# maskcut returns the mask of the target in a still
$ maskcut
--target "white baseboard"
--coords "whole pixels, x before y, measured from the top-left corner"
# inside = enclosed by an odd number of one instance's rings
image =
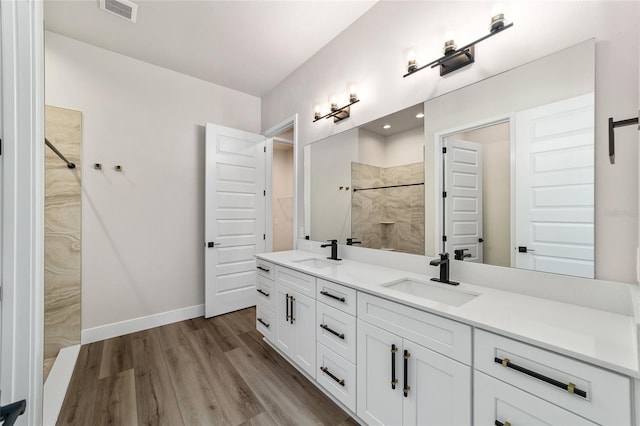
[[[204,304],[189,307],[133,319],[82,330],[81,335],[81,343],[86,344],[131,333],[169,324],[202,316],[204,316]]]
[[[80,350],[81,345],[74,345],[60,350],[44,385],[43,396],[43,426],[52,426],[56,425],[61,408],[72,376]]]

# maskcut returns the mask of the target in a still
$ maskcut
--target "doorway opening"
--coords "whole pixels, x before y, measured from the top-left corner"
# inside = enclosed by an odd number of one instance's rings
[[[294,249],[293,239],[294,233],[294,158],[293,129],[292,127],[273,137],[273,151],[271,172],[272,196],[271,202],[272,206],[272,251],[276,252]]]

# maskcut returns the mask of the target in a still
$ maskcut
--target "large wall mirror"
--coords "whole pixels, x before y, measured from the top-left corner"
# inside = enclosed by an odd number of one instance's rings
[[[443,250],[463,261],[589,277],[594,277],[594,87],[595,40],[589,40],[577,45],[350,130],[304,146],[305,230],[309,239],[320,241],[335,239],[344,244],[347,238],[355,238],[364,247],[434,256]]]

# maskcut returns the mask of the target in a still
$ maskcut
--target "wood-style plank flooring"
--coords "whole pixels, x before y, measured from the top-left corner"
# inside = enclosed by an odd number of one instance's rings
[[[262,336],[255,330],[255,307],[209,319],[198,318],[82,346],[57,424],[62,425],[304,425],[358,425],[351,418],[262,340]]]

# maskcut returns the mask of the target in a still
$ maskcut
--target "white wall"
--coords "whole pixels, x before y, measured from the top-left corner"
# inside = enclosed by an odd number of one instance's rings
[[[385,167],[385,162],[386,138],[376,133],[363,129],[358,129],[358,156],[353,160],[358,162],[379,167]]]
[[[386,138],[385,167],[392,167],[421,162],[424,160],[424,128],[422,126],[392,135]]]
[[[351,162],[358,157],[358,130],[355,129],[333,137],[330,142],[311,145],[311,174],[312,178],[310,183],[311,201],[310,207],[311,221],[310,234],[313,240],[324,241],[331,239],[337,239],[340,243],[344,243],[347,237],[351,237],[351,191],[345,188],[351,186]]]
[[[46,32],[46,104],[83,111],[83,128],[82,269],[82,330],[117,322],[197,305],[204,304],[204,123],[209,122],[253,132],[260,132],[260,99],[117,54],[52,33]],[[103,163],[103,171],[93,170],[92,163]],[[122,165],[124,172],[114,172],[114,165]]]
[[[427,59],[434,59],[440,55],[445,32],[453,28],[460,45],[486,33],[494,2],[426,2],[380,2],[326,46],[262,99],[262,122],[265,129],[294,113],[300,113],[299,140],[306,144],[368,122],[388,114],[504,71],[591,38],[596,38],[596,277],[605,279],[635,282],[635,255],[638,237],[638,202],[638,145],[636,132],[617,130],[617,165],[609,165],[607,147],[607,121],[610,116],[620,119],[636,116],[638,108],[638,2],[595,1],[591,2],[556,1],[552,2],[524,1],[508,3],[507,17],[515,23],[514,27],[478,45],[476,51],[476,64],[442,78],[436,70],[427,69],[407,78],[402,78],[405,68],[403,52],[407,47],[418,44],[431,53]],[[335,124],[327,120],[312,124],[313,100],[325,98],[333,89],[350,81],[358,82],[360,102],[351,108],[351,118]],[[303,218],[301,209],[297,217]]]
[[[273,251],[281,251],[293,249],[293,193],[294,189],[293,150],[293,145],[275,142],[273,150],[272,195],[273,229]]]

